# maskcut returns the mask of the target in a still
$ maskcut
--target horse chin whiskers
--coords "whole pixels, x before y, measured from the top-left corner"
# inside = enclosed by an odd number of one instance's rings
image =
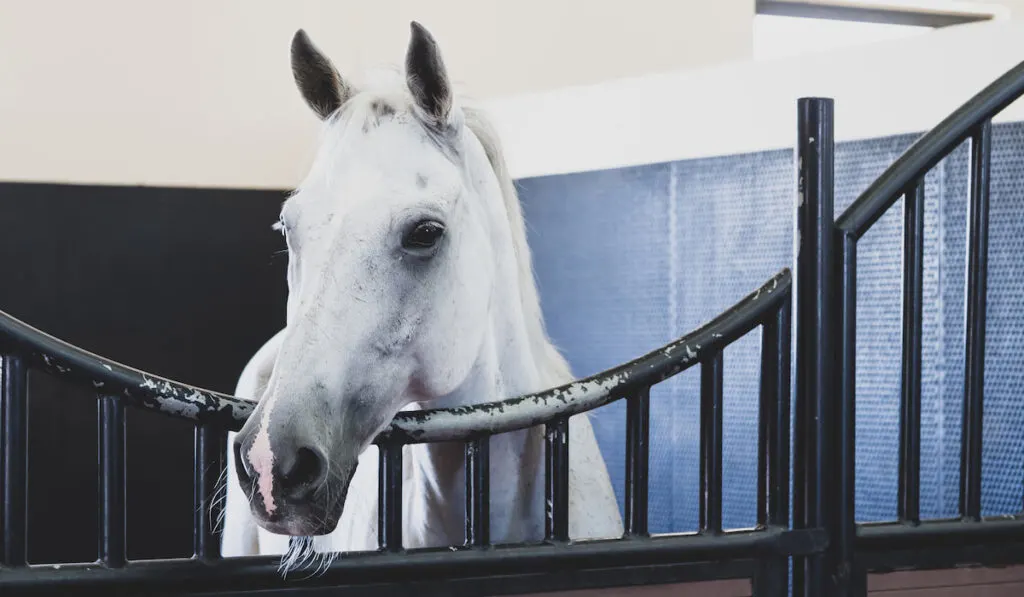
[[[303,580],[321,575],[326,572],[338,555],[336,552],[318,552],[315,547],[315,537],[310,536],[292,537],[288,549],[282,556],[278,569],[283,578],[287,578],[289,573],[300,570],[310,570],[309,574],[298,580]]]

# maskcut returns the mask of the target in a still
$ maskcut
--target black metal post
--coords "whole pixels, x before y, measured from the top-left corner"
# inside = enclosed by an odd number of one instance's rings
[[[920,521],[920,455],[923,281],[924,207],[925,191],[923,181],[919,181],[904,195],[903,300],[902,336],[903,348],[902,361],[898,516],[901,521],[915,523]]]
[[[124,408],[117,396],[104,396],[99,397],[98,429],[99,441],[99,469],[100,473],[99,494],[99,560],[109,567],[115,568],[123,566],[126,561],[126,544],[125,523],[126,519],[125,498],[125,425]]]
[[[402,495],[403,445],[398,443],[388,443],[380,444],[379,471],[378,479],[379,485],[378,524],[378,544],[381,550],[396,552],[403,549],[402,529],[402,512],[403,504]]]
[[[2,420],[2,434],[0,446],[0,465],[2,465],[0,517],[0,534],[3,549],[1,563],[9,568],[27,565],[26,519],[27,515],[27,440],[28,418],[27,389],[27,370],[21,357],[13,355],[3,355],[0,384],[0,416]]]
[[[700,495],[699,528],[701,533],[720,533],[722,529],[722,460],[723,448],[722,444],[723,422],[723,353],[719,350],[701,363],[700,454]]]
[[[486,436],[467,442],[465,447],[466,473],[466,501],[465,540],[467,546],[483,547],[489,545],[489,507],[490,503],[489,484],[489,447],[490,437]]]
[[[220,538],[216,523],[219,519],[224,508],[223,500],[214,502],[218,482],[225,469],[225,459],[223,450],[226,440],[226,433],[209,425],[199,425],[195,431],[194,466],[194,553],[197,558],[208,560],[220,558]]]
[[[627,397],[626,430],[625,495],[625,535],[644,536],[648,535],[648,483],[649,461],[649,412],[650,388],[645,387]]]
[[[982,446],[986,305],[988,228],[991,139],[991,120],[986,120],[973,133],[971,147],[970,197],[968,220],[968,246],[965,327],[966,337],[965,374],[965,391],[962,427],[960,513],[961,517],[979,521],[981,508]]]
[[[546,425],[545,433],[546,445],[546,515],[545,534],[548,541],[565,542],[569,540],[568,532],[569,460],[569,431],[568,418],[560,418]]]
[[[794,593],[808,597],[819,597],[836,594],[835,583],[842,583],[833,574],[837,553],[836,482],[829,482],[834,474],[844,474],[837,468],[834,400],[836,355],[835,346],[835,279],[833,193],[834,151],[833,126],[833,100],[826,98],[801,98],[798,103],[796,246],[796,345],[797,372],[795,392],[796,424],[794,482],[794,525],[799,528],[826,528],[831,540],[827,553],[794,561]]]

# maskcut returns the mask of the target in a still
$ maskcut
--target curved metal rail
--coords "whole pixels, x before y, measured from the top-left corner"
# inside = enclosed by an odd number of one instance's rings
[[[821,529],[791,529],[788,522],[789,457],[791,272],[785,268],[752,293],[700,328],[639,358],[600,373],[537,393],[470,407],[403,412],[375,439],[379,447],[377,552],[336,563],[313,583],[350,582],[355,575],[383,568],[398,574],[416,561],[444,562],[466,574],[496,574],[510,562],[519,562],[518,574],[532,579],[538,570],[529,558],[556,558],[556,569],[571,576],[574,563],[586,553],[614,568],[632,556],[644,568],[670,552],[673,558],[671,578],[695,578],[712,568],[725,578],[753,578],[760,594],[779,590],[787,584],[785,557],[820,553],[826,544]],[[287,583],[277,575],[275,558],[259,557],[244,566],[220,559],[219,535],[212,524],[224,506],[214,499],[217,477],[224,469],[224,429],[240,429],[256,403],[152,375],[88,352],[0,312],[0,353],[4,354],[3,423],[6,431],[0,459],[11,464],[0,478],[6,502],[0,516],[6,542],[0,555],[0,589],[58,590],[64,586],[100,588],[126,587],[181,591],[284,587]],[[27,414],[26,370],[36,369],[94,387],[101,404],[99,444],[101,489],[98,561],[90,563],[52,566],[27,563],[25,512],[27,471],[25,466]],[[156,563],[130,561],[125,551],[124,454],[124,405],[134,405],[196,422],[193,557]],[[651,386],[696,365],[701,370],[700,405],[700,531],[698,535],[651,536],[648,525],[649,412]],[[569,543],[569,417],[623,399],[626,403],[625,518],[622,538],[564,549]],[[728,345],[759,327],[762,333],[758,432],[757,527],[746,531],[723,530],[723,354]],[[408,444],[461,440],[466,456],[465,542],[435,554],[405,549],[403,539],[403,447]],[[490,541],[489,440],[492,435],[542,425],[545,445],[544,543],[513,546],[516,550],[497,550]],[[698,563],[693,559],[731,552],[736,560]],[[507,573],[491,579],[506,584]],[[749,558],[762,560],[755,571]]]
[[[696,330],[637,359],[588,377],[537,393],[474,406],[404,412],[399,413],[377,440],[418,443],[467,439],[479,435],[492,435],[530,427],[552,419],[581,413],[604,405],[624,396],[634,388],[652,385],[685,369],[749,331],[768,315],[778,309],[791,283],[790,270],[784,269],[728,310]],[[92,384],[100,394],[122,396],[128,403],[174,416],[237,431],[255,408],[255,402],[172,380],[125,365],[85,350],[39,330],[0,310],[0,349],[22,355],[29,365],[43,369],[54,375]]]
[[[1024,62],[1020,63],[983,89],[919,139],[896,160],[833,222],[821,228],[828,240],[816,255],[825,276],[820,297],[828,316],[823,322],[826,351],[835,354],[827,391],[836,411],[829,423],[834,443],[827,448],[835,454],[831,461],[843,482],[821,497],[830,511],[812,526],[828,526],[832,545],[825,559],[832,569],[817,575],[808,592],[818,595],[830,576],[841,577],[847,586],[865,586],[867,572],[1002,561],[1024,545],[1024,513],[994,520],[982,516],[982,450],[988,239],[993,117],[1024,94]],[[970,143],[964,326],[964,373],[958,518],[947,521],[921,520],[922,321],[923,317],[925,178],[929,171],[969,138]],[[870,524],[855,522],[856,397],[857,241],[903,196],[902,343],[897,521]],[[940,539],[957,547],[952,550],[942,548]]]
[[[975,130],[1024,94],[1024,61],[998,78],[918,139],[875,180],[870,185],[836,220],[836,227],[860,237],[894,204],[896,200],[961,143],[973,134]]]

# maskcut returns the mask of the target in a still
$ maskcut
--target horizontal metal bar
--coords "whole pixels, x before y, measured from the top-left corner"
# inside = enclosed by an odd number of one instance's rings
[[[919,524],[904,524],[896,523],[863,525],[858,531],[857,548],[859,567],[868,572],[887,572],[898,570],[950,569],[965,566],[1000,566],[1024,564],[1024,518],[996,519],[979,522],[960,520],[925,521]]]
[[[273,590],[273,597],[364,597],[368,594],[378,597],[454,597],[497,597],[501,595],[548,595],[552,592],[575,594],[588,589],[599,589],[598,593],[605,593],[611,589],[627,590],[632,588],[684,583],[709,583],[715,581],[726,581],[725,586],[748,585],[747,580],[756,574],[756,562],[749,560],[730,560],[721,562],[680,562],[654,566],[638,565],[621,568],[607,568],[584,571],[566,570],[551,571],[538,574],[495,575],[468,578],[462,577],[420,579],[407,583],[397,578],[374,584],[371,589],[365,585],[351,584],[321,588],[298,588],[294,582],[292,588]],[[218,597],[252,597],[252,593],[243,591],[216,592]],[[209,597],[209,593],[203,592],[202,597]]]
[[[883,172],[836,220],[836,226],[860,237],[871,227],[913,182],[921,178],[936,164],[970,136],[971,132],[982,122],[994,116],[1024,93],[1024,62],[1020,62],[982,90],[921,137]]]
[[[679,339],[620,366],[546,391],[466,408],[400,412],[386,430],[375,439],[377,443],[419,443],[449,441],[466,441],[482,433],[492,435],[529,428],[561,416],[569,416],[603,406],[641,387],[653,385],[694,365],[707,354],[723,347],[756,327],[766,314],[774,311],[790,291],[791,277],[789,269],[783,269],[755,291],[703,326]],[[120,395],[125,403],[237,432],[252,412],[255,402],[177,382],[129,367],[86,351],[36,329],[0,310],[0,346],[25,356],[27,364],[43,368],[53,375],[96,385],[105,393]]]
[[[699,562],[707,570],[730,565],[726,561],[790,555],[800,556],[820,552],[828,542],[821,530],[790,531],[768,529],[764,530],[732,532],[717,536],[682,535],[586,542],[571,545],[547,544],[511,547],[499,546],[486,550],[468,548],[413,550],[396,553],[381,551],[348,553],[334,561],[324,572],[301,581],[302,588],[369,585],[385,582],[412,583],[439,578],[449,583],[458,579],[501,575],[506,578],[561,573],[591,574],[598,570],[616,570],[625,575],[633,567],[664,567],[686,562]],[[227,558],[213,562],[193,559],[131,562],[123,569],[113,570],[94,564],[72,564],[4,570],[0,578],[0,590],[21,595],[32,589],[49,588],[59,593],[71,587],[83,591],[109,590],[118,586],[129,586],[136,592],[179,592],[201,588],[207,591],[274,589],[294,588],[298,583],[292,577],[282,578],[279,570],[280,556],[257,556],[241,558]]]
[[[823,19],[867,23],[938,28],[962,24],[991,20],[993,15],[976,12],[892,6],[872,6],[852,5],[846,2],[836,3],[825,0],[756,0],[756,14],[800,18]]]
[[[677,340],[629,362],[568,384],[530,395],[459,409],[409,411],[398,415],[378,440],[417,443],[445,441],[463,441],[479,433],[496,434],[532,427],[560,417],[573,415],[606,405],[640,388],[652,386],[697,364],[706,356],[725,347],[758,326],[765,316],[775,311],[791,292],[791,272],[787,267],[733,306],[699,328]]]
[[[0,564],[7,566],[23,566],[27,561],[26,525],[27,511],[27,449],[28,413],[27,369],[23,360],[18,356],[4,355],[0,364],[0,443],[0,538],[2,549],[0,553]]]
[[[874,551],[899,550],[988,543],[993,545],[1003,542],[1024,542],[1024,517],[1009,517],[981,521],[947,520],[927,521],[912,525],[906,525],[898,523],[866,524],[860,525],[857,530],[856,543],[857,550]]]
[[[1008,541],[996,544],[978,543],[969,543],[897,550],[863,552],[858,554],[858,568],[864,571],[865,576],[870,573],[883,573],[912,570],[943,570],[988,567],[995,568],[1024,565],[1024,541],[1016,542]]]
[[[91,385],[105,395],[118,395],[126,406],[132,405],[199,422],[239,430],[255,406],[255,402],[178,382],[128,366],[85,350],[35,328],[0,310],[0,349],[13,352],[21,356],[28,366],[42,370],[54,376]]]
[[[117,396],[101,396],[99,403],[98,423],[99,427],[99,469],[100,477],[99,522],[99,558],[107,567],[122,567],[126,561],[126,548],[125,465],[125,418],[124,409]]]

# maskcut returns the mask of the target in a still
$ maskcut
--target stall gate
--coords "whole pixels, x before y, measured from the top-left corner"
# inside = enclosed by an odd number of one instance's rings
[[[304,579],[281,578],[277,556],[221,558],[213,494],[223,469],[226,431],[240,429],[255,403],[154,376],[87,352],[0,312],[2,383],[0,595],[68,594],[83,591],[124,594],[463,595],[500,595],[747,578],[756,597],[795,595],[806,597],[867,595],[868,574],[971,566],[990,567],[1024,563],[1024,514],[987,520],[981,516],[981,463],[991,119],[1024,92],[1024,62],[990,85],[912,145],[837,219],[833,213],[833,101],[809,97],[798,101],[795,279],[787,267],[722,314],[694,331],[635,360],[565,386],[468,409],[400,413],[375,442],[380,449],[379,550],[340,556],[323,574]],[[924,177],[940,160],[969,138],[971,158],[967,261],[965,375],[959,516],[951,520],[920,520],[921,335]],[[875,524],[856,523],[854,516],[855,376],[857,241],[900,197],[904,197],[903,330],[898,521]],[[30,368],[93,388],[99,401],[100,539],[97,562],[36,566],[27,562],[27,376]],[[150,409],[195,422],[193,557],[129,562],[125,548],[125,407]],[[648,531],[649,400],[651,387],[692,367],[700,368],[700,527],[697,532],[656,535]],[[622,399],[627,403],[625,534],[614,541],[572,542],[568,536],[568,417]],[[759,406],[757,527],[725,532],[722,527],[723,350],[740,337],[759,328],[762,339]],[[445,549],[407,550],[402,547],[402,447],[410,443],[463,441],[466,458],[465,542]],[[491,545],[489,537],[488,439],[493,435],[537,425],[546,427],[546,540],[530,545]]]

